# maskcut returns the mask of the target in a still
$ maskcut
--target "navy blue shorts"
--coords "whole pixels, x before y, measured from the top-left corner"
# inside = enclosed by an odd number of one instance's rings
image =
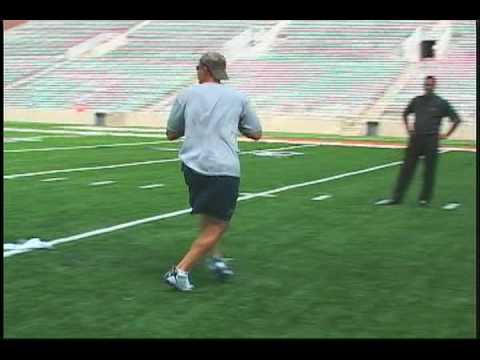
[[[182,163],[181,167],[183,172],[186,184],[189,190],[189,201],[192,208],[191,214],[204,214],[228,222],[233,215],[236,206],[239,190],[240,178],[229,176],[206,176],[195,171]]]

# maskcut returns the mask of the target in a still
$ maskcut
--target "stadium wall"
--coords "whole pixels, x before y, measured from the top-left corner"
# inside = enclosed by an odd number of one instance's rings
[[[278,114],[258,113],[265,131],[273,131],[297,133],[336,134],[343,135],[342,122],[338,119],[319,119],[314,115],[308,115],[300,113]],[[4,119],[8,121],[31,122],[69,124],[96,125],[96,117],[95,112],[70,110],[57,111],[38,109],[4,109]],[[134,112],[130,113],[120,113],[108,114],[105,120],[105,126],[129,126],[162,127],[166,126],[168,114],[156,112]],[[379,121],[377,136],[383,136],[406,137],[405,129],[400,114],[398,121]],[[464,121],[450,139],[465,140],[476,140],[476,121]],[[367,132],[367,126],[365,122],[355,135],[360,136],[365,136]],[[446,118],[443,124],[443,131],[446,132],[450,124]]]

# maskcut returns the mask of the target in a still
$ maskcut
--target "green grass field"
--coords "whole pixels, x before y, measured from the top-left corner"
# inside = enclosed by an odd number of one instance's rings
[[[186,252],[197,233],[197,219],[188,214],[168,218],[56,245],[53,250],[35,250],[4,258],[4,338],[475,338],[475,153],[449,152],[440,156],[434,200],[430,208],[419,208],[416,203],[423,167],[419,167],[404,204],[397,207],[375,207],[375,201],[389,196],[399,171],[398,166],[278,192],[275,197],[258,197],[240,202],[224,243],[225,254],[233,258],[234,278],[226,283],[218,282],[201,263],[191,273],[196,289],[191,293],[179,293],[163,283],[162,276]],[[188,196],[178,161],[37,175],[30,173],[174,159],[177,152],[161,150],[178,148],[181,144],[164,142],[160,139],[105,136],[47,137],[37,141],[8,142],[4,143],[4,243],[36,237],[49,241],[188,208]],[[242,169],[241,192],[258,193],[402,160],[404,150],[323,146],[294,148],[304,155],[285,158],[261,157],[250,154],[240,155]],[[160,142],[155,144],[39,152],[8,152],[8,150],[129,143]],[[240,142],[241,151],[289,147],[293,145]],[[59,129],[59,125],[4,123],[5,127]],[[4,137],[38,137],[46,134],[5,131]],[[454,211],[443,210],[442,205],[455,201],[462,205]],[[310,199],[323,194],[333,195],[328,199],[316,202]],[[163,188],[139,189],[147,184],[164,184]],[[109,185],[89,186],[98,181],[116,181]],[[63,181],[45,182],[40,180],[64,176]],[[5,179],[13,174],[31,174],[21,177]]]

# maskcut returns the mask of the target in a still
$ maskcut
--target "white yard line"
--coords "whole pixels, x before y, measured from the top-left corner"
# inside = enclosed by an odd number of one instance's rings
[[[16,144],[24,142],[42,142],[44,138],[50,137],[48,136],[41,136],[29,137],[25,137],[5,136],[4,134],[3,141],[4,139],[4,144]],[[75,136],[69,136],[72,137],[77,137]],[[59,136],[54,136],[57,137]]]
[[[39,142],[43,140],[38,137],[5,137],[4,135],[4,143],[8,144],[10,143],[29,142]]]
[[[64,238],[53,240],[48,242],[48,244],[53,245],[57,245],[63,243],[74,241],[119,230],[143,224],[164,219],[178,216],[189,213],[192,209],[186,209],[142,219],[137,220],[113,226],[101,229],[91,231],[84,233],[79,234]],[[4,252],[4,258],[21,253],[27,252],[31,250],[23,249],[25,250],[16,250],[8,251]]]
[[[242,197],[243,196],[248,196],[256,194],[254,193],[249,193],[243,192],[238,194]],[[278,196],[276,195],[261,195],[261,197],[268,197],[272,198]]]
[[[86,145],[63,147],[39,148],[20,149],[4,150],[4,153],[15,153],[34,152],[55,151],[74,150],[85,149],[108,148],[120,147],[137,146],[157,144],[168,143],[168,139],[163,141],[140,142],[130,143],[104,144],[94,145]],[[160,147],[158,150],[162,150]],[[167,151],[171,151],[169,148]]]
[[[263,139],[257,142],[262,143],[271,143],[304,144],[309,144],[321,146],[329,146],[352,147],[372,148],[395,149],[402,149],[406,148],[406,143],[405,145],[393,144],[377,144],[359,143],[337,142],[329,141],[313,140],[306,140],[302,139],[300,140],[274,139]],[[476,152],[476,148],[468,148],[449,146],[441,146],[440,150],[452,151],[463,152]],[[239,141],[246,142],[252,142],[254,141],[249,139],[243,138],[239,138]]]
[[[149,185],[139,186],[140,189],[147,189],[160,187],[164,187],[164,185],[162,184],[153,184]]]
[[[306,144],[319,145],[317,146],[324,145],[338,146],[349,147],[360,147],[377,148],[398,149],[405,148],[407,145],[391,144],[377,144],[357,143],[353,143],[334,141],[326,141],[311,139],[313,140],[304,139],[298,140],[290,139],[292,140],[280,139],[262,139],[261,142],[266,143],[277,143],[300,144]],[[248,140],[242,140],[245,141],[250,141]]]
[[[180,150],[177,148],[160,148],[152,147],[149,149],[161,151],[177,152]]]
[[[96,131],[101,132],[123,132],[128,131],[126,132],[155,133],[159,133],[166,130],[165,128],[146,128],[124,127],[109,127],[101,128],[97,126],[60,126],[55,129],[76,130]]]
[[[306,147],[315,147],[320,146],[317,144],[299,144],[301,145],[297,145],[285,147],[276,148],[264,149],[259,149],[255,150],[247,151],[240,152],[240,154],[254,154],[258,152],[267,151],[281,150],[281,151],[285,150],[289,150],[294,149]]]
[[[322,195],[312,198],[311,200],[317,201],[321,201],[332,197],[331,195],[325,194],[326,195]]]
[[[449,203],[443,206],[442,209],[449,210],[453,210],[459,207],[460,205],[461,204],[454,202],[456,203]]]
[[[178,158],[173,158],[171,159],[157,160],[138,162],[120,164],[89,167],[78,168],[66,169],[54,170],[25,173],[14,174],[8,175],[4,175],[3,179],[6,180],[24,177],[29,177],[43,175],[55,174],[60,173],[81,172],[85,171],[98,170],[119,168],[144,165],[157,164],[162,163],[175,162],[181,160]]]
[[[179,161],[179,158],[171,158],[173,159],[158,160],[139,162],[100,166],[66,169],[52,170],[36,172],[12,174],[3,176],[3,179],[6,180],[24,177],[29,177],[41,175],[47,175],[60,173],[79,172],[94,170],[110,169],[134,166],[164,163]],[[276,150],[284,150],[288,148],[277,148],[275,149],[262,149],[265,150],[271,151]],[[248,154],[253,152],[240,152],[240,154]],[[313,145],[304,145],[307,146],[315,146]],[[295,146],[293,147],[298,147],[303,145]]]
[[[80,135],[47,135],[43,136],[39,136],[37,137],[41,139],[48,138],[78,138],[82,136]]]
[[[88,185],[93,186],[107,185],[110,184],[115,183],[115,181],[100,181],[98,182],[93,182]]]
[[[29,139],[37,141],[40,141],[47,138],[77,138],[82,136],[80,135],[47,135],[43,136],[34,136],[24,137],[20,137],[20,139]],[[4,134],[4,138],[14,137],[16,135],[8,135]]]
[[[65,180],[68,178],[62,177],[58,178],[51,178],[39,180],[43,182],[47,182],[60,181]]]
[[[50,241],[46,244],[53,245],[74,241],[127,228],[164,219],[178,216],[189,213],[191,208],[175,211],[170,213],[162,214],[121,224],[87,232],[71,236]],[[399,165],[403,161],[397,161],[360,170],[345,173],[315,180],[291,185],[253,194],[242,196],[238,198],[238,201],[250,200],[251,199],[294,189],[340,179],[348,177],[367,173]],[[18,250],[4,251],[4,258],[14,255],[26,252],[31,250],[23,249],[25,250]]]
[[[34,133],[55,134],[62,134],[83,135],[104,135],[104,133],[94,132],[85,132],[79,131],[63,130],[47,129],[25,128],[4,127],[4,132],[19,132]]]
[[[239,201],[246,200],[261,196],[273,194],[289,190],[306,186],[318,184],[347,177],[366,173],[399,165],[404,161],[397,161],[369,168],[361,170],[345,173],[329,177],[311,181],[295,184],[267,191],[244,196],[238,198]]]
[[[61,130],[52,130],[6,127],[3,131],[22,132],[44,133],[51,134],[71,134],[89,136],[100,136],[105,135],[127,137],[134,137],[165,138],[165,134],[161,133],[165,129],[161,129],[157,135],[151,130],[143,132],[117,132],[120,130],[105,131],[109,129],[96,129],[96,131],[83,131]],[[259,143],[285,143],[292,144],[332,146],[353,147],[375,148],[396,149],[402,149],[406,147],[406,145],[391,144],[379,144],[357,143],[327,141],[315,140],[307,140],[265,139],[259,141]],[[441,148],[451,151],[468,152],[476,152],[476,148],[472,149],[467,148],[442,146]],[[238,140],[244,142],[252,142],[254,141],[243,137],[239,137]],[[182,142],[184,139],[181,139],[176,142]]]
[[[55,134],[69,134],[89,136],[103,136],[107,135],[109,136],[132,137],[160,138],[165,139],[165,134],[160,132],[157,134],[137,133],[129,132],[114,132],[92,131],[83,131],[61,130],[33,129],[31,128],[14,128],[6,127],[3,131],[20,132],[36,133]],[[183,141],[181,140],[176,140],[176,142]]]

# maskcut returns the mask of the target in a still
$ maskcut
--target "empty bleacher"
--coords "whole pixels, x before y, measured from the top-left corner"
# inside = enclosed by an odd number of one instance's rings
[[[423,84],[425,76],[432,75],[437,78],[437,86],[436,93],[448,100],[452,104],[464,121],[473,123],[476,119],[476,35],[475,22],[470,20],[468,21],[453,21],[452,36],[449,48],[443,57],[432,59],[424,59],[419,65],[418,69],[414,75],[386,110],[381,119],[385,121],[393,120],[398,121],[401,117],[403,110],[411,99],[416,96],[423,94]]]
[[[108,22],[102,22],[103,28],[97,24],[88,34],[84,28],[88,28],[89,23],[75,21],[53,22],[32,21],[8,34],[9,40],[6,44],[6,74],[3,85],[7,87],[6,105],[13,107],[30,107],[50,109],[68,109],[79,105],[99,111],[135,111],[159,102],[168,94],[176,91],[181,87],[191,85],[195,78],[195,66],[201,53],[210,50],[221,50],[223,44],[248,28],[257,26],[264,27],[275,21],[180,21],[166,20],[164,21],[151,21],[145,26],[127,35],[128,43],[103,56],[74,59],[67,61],[63,55],[68,48],[96,35],[99,31],[125,33],[140,22],[123,23],[114,26]],[[56,64],[59,65],[53,70],[26,83],[15,86],[15,81]],[[49,34],[51,41],[43,44],[47,49],[36,49],[35,44],[42,31],[50,26],[54,26]],[[59,31],[70,35],[57,35]],[[20,40],[22,46],[13,44]],[[46,61],[39,61],[38,55],[42,57]]]
[[[64,60],[64,55],[67,50],[76,45],[99,34],[107,32],[120,33],[125,31],[140,21],[136,20],[70,20],[66,21],[54,20],[42,20],[40,21],[29,21],[7,32],[4,37],[4,86],[10,85],[19,80],[49,67]]]
[[[228,70],[231,79],[226,83],[246,92],[261,113],[308,113],[319,119],[354,118],[373,105],[405,70],[409,63],[398,56],[398,47],[420,26],[427,28],[435,24],[433,20],[328,20],[314,21],[296,20],[283,23],[275,20],[211,20],[193,21],[171,20],[106,20],[56,21],[30,21],[7,32],[4,43],[4,72],[5,106],[12,108],[71,109],[81,107],[94,111],[117,112],[146,111],[168,112],[172,97],[180,90],[196,81],[195,66],[200,55],[207,51],[222,51],[244,35],[248,43],[231,47],[227,56]],[[417,73],[394,99],[382,116],[383,120],[396,119],[410,97],[421,92],[421,79],[424,74],[437,75],[439,79],[439,93],[451,101],[464,117],[474,119],[476,103],[476,38],[474,21],[453,21],[453,35],[445,58],[421,63]],[[69,49],[102,33],[110,33],[126,36],[126,43],[101,56],[69,58],[64,56]],[[279,25],[283,26],[263,51],[249,52],[261,37],[255,38],[255,34],[268,34]]]
[[[430,21],[338,21],[323,21],[293,21],[281,32],[269,53],[259,57],[251,64],[260,75],[252,84],[242,73],[234,74],[238,64],[233,64],[234,84],[252,94],[259,109],[282,112],[289,111],[312,113],[330,118],[340,116],[344,118],[356,116],[374,103],[390,84],[402,71],[406,65],[406,61],[396,58],[395,48],[419,26],[434,23]]]

